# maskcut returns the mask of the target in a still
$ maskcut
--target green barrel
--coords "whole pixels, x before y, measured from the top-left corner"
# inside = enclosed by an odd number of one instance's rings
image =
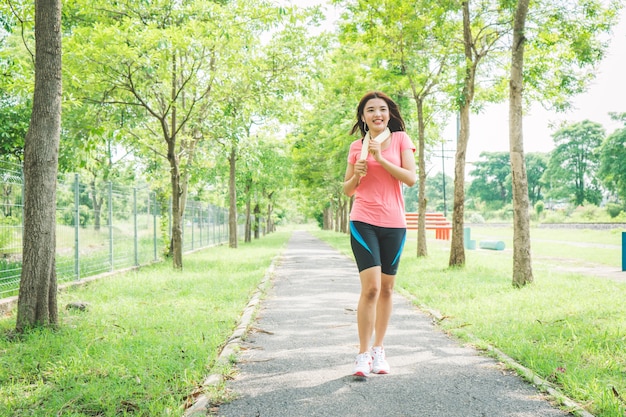
[[[498,250],[500,251],[505,249],[505,243],[502,241],[480,241],[480,246],[478,246],[482,249]]]

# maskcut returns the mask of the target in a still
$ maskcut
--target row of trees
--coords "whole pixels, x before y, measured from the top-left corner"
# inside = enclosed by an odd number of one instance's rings
[[[45,147],[53,152],[46,162],[56,169],[56,148],[60,171],[81,170],[92,176],[94,182],[146,177],[163,199],[173,199],[172,254],[174,268],[182,268],[180,217],[188,198],[219,195],[230,207],[232,248],[237,246],[235,229],[238,208],[272,219],[276,209],[299,205],[306,216],[319,216],[340,230],[346,227],[349,201],[340,191],[356,104],[365,91],[381,88],[396,98],[418,147],[420,212],[425,211],[426,150],[438,142],[443,124],[450,114],[461,114],[455,160],[453,226],[450,266],[465,264],[462,227],[465,197],[465,154],[470,134],[470,114],[484,103],[508,100],[511,104],[510,157],[515,211],[514,282],[517,286],[531,281],[527,216],[528,196],[521,118],[524,102],[541,102],[554,108],[565,108],[570,95],[583,91],[604,51],[621,2],[616,0],[536,1],[528,11],[529,0],[403,1],[331,0],[343,13],[336,31],[313,34],[308,29],[323,19],[318,8],[279,7],[271,1],[243,2],[224,0],[160,0],[151,2],[65,1],[58,22],[48,14],[38,15],[29,0],[9,0],[1,5],[0,60],[5,75],[0,82],[0,144],[5,154],[24,159],[25,171],[39,169],[42,152],[31,136],[41,118],[33,90],[37,60],[61,56],[60,42],[55,50],[37,53],[42,32],[51,31],[63,40],[63,73],[51,75],[64,84],[56,94],[63,102],[63,118],[59,126],[60,146],[54,142],[55,129],[47,130]],[[36,276],[47,295],[54,291],[51,268]],[[37,10],[61,10],[57,0],[37,1]],[[426,256],[425,228],[420,224],[417,255]],[[49,187],[53,171],[40,172],[49,182],[38,186]],[[47,323],[50,318],[37,315],[32,322]],[[31,192],[47,196],[50,207],[51,196],[34,187]],[[35,28],[47,18],[52,27]],[[54,223],[53,215],[38,220]],[[94,194],[92,205],[101,201]]]
[[[132,183],[140,176],[156,190],[161,201],[173,201],[170,251],[174,268],[182,268],[182,213],[190,197],[230,206],[230,247],[237,247],[237,209],[246,209],[248,239],[253,228],[251,215],[271,221],[277,217],[276,207],[289,198],[290,183],[288,150],[282,126],[295,118],[291,109],[300,106],[304,87],[310,77],[310,56],[319,52],[308,36],[308,27],[321,18],[318,10],[281,7],[269,1],[241,2],[200,0],[180,1],[161,0],[152,2],[67,1],[49,0],[37,2],[10,0],[0,5],[0,63],[4,73],[0,83],[0,145],[3,158],[25,163],[23,270],[17,321],[18,331],[35,324],[56,324],[55,227],[55,188],[57,172],[78,172],[91,178],[93,192],[90,203],[95,209],[103,203],[96,184],[111,181]],[[45,88],[47,93],[38,95],[39,87]]]
[[[338,230],[344,230],[346,214],[349,207],[336,180],[345,168],[345,156],[350,139],[345,135],[354,119],[355,97],[374,87],[393,94],[409,122],[410,134],[418,144],[419,198],[418,211],[424,214],[426,207],[426,150],[440,142],[442,123],[451,114],[459,114],[460,124],[456,146],[452,212],[453,229],[449,265],[459,266],[465,263],[463,232],[465,193],[465,160],[470,131],[471,112],[479,109],[484,103],[508,100],[510,104],[509,131],[501,134],[509,137],[510,147],[509,159],[514,211],[514,284],[519,287],[532,280],[528,209],[528,182],[523,145],[522,113],[531,102],[540,102],[549,108],[566,109],[571,95],[584,91],[604,53],[610,31],[620,6],[619,2],[581,1],[567,2],[537,1],[529,8],[529,1],[468,0],[459,2],[423,1],[408,2],[397,0],[374,3],[363,0],[347,1],[335,0],[334,4],[346,9],[339,23],[337,47],[328,51],[324,75],[319,84],[322,98],[299,127],[295,151],[298,174],[317,205],[317,211],[326,210],[335,214],[323,216]],[[418,257],[427,255],[425,229],[421,223],[418,230]],[[311,154],[318,152],[319,160],[311,159]],[[319,164],[317,169],[310,169],[311,163]]]

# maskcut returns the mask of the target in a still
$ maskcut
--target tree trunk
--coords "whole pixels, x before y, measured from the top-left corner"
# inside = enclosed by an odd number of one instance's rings
[[[267,211],[266,228],[265,233],[271,233],[275,231],[275,226],[273,220],[273,205],[272,200],[275,192],[273,191],[267,195],[268,200]]]
[[[246,218],[244,236],[244,242],[247,243],[251,242],[252,238],[252,212],[251,207],[250,188],[251,187],[247,186],[246,193],[246,203],[245,214]]]
[[[168,140],[168,159],[170,163],[170,170],[172,193],[172,242],[171,249],[173,257],[173,267],[176,269],[181,269],[183,265],[182,264],[182,220],[181,201],[180,174],[178,160],[174,152],[175,144],[175,140]]]
[[[478,62],[478,57],[474,57],[472,49],[473,42],[470,23],[469,2],[465,0],[462,4],[463,10],[463,35],[466,64],[462,101],[460,108],[460,126],[455,157],[454,197],[452,223],[452,234],[449,266],[463,266],[465,262],[464,239],[463,228],[464,224],[465,174],[466,152],[470,129],[470,109],[474,94],[475,73]]]
[[[56,190],[58,166],[58,153],[61,124],[62,69],[61,62],[61,0],[40,0],[35,3],[35,31],[36,37],[35,84],[30,125],[25,138],[24,161],[24,206],[23,259],[18,304],[16,330],[22,333],[25,329],[35,326],[56,326],[58,322],[56,265],[55,264],[56,240]]]
[[[98,232],[101,228],[101,210],[104,200],[104,198],[98,196],[97,188],[95,179],[91,182],[92,194],[92,200],[94,215],[94,230]]]
[[[258,203],[256,203],[254,209],[254,238],[259,240],[260,236],[260,207]]]
[[[426,177],[425,146],[425,130],[423,106],[423,99],[416,99],[417,104],[418,126],[418,169],[419,187],[418,212],[417,251],[417,257],[426,257],[428,254],[426,238],[426,225],[425,221],[427,201],[426,196]]]
[[[238,248],[237,223],[237,216],[236,173],[236,152],[235,145],[232,146],[229,158],[229,248]]]
[[[323,215],[323,230],[332,230],[332,212],[330,206],[324,208]]]
[[[469,121],[470,105],[463,105],[460,110],[460,129],[455,158],[454,198],[453,205],[451,247],[450,251],[449,266],[463,266],[465,263],[464,238],[463,230],[464,224],[464,204],[465,194],[464,190],[465,182],[465,172],[466,152],[469,135]]]
[[[340,231],[341,215],[341,197],[339,196],[336,201],[335,206],[334,230],[335,232],[339,232]]]
[[[349,203],[350,199],[346,196],[342,196],[341,198],[342,210],[341,231],[343,233],[348,233],[349,215]]]
[[[166,119],[161,119],[161,123],[162,129],[167,146],[167,158],[170,164],[170,173],[172,192],[172,231],[171,248],[174,269],[182,269],[182,246],[183,242],[182,237],[182,226],[184,205],[180,202],[184,201],[183,189],[181,189],[181,176],[179,159],[176,150],[176,144],[177,138],[176,134],[177,128],[177,108],[173,103],[171,116],[171,136],[168,132]],[[176,58],[174,54],[172,58],[172,65],[171,98],[174,103],[176,95]]]
[[[510,86],[509,130],[510,148],[510,158],[512,177],[514,220],[513,259],[513,273],[512,282],[515,287],[522,287],[533,281],[531,253],[529,207],[528,184],[523,147],[523,78],[525,22],[529,4],[529,0],[518,0],[514,24]]]

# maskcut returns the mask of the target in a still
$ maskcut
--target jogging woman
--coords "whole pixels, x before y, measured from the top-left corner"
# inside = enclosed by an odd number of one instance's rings
[[[405,131],[405,126],[396,103],[384,93],[375,91],[366,94],[359,102],[356,121],[350,133],[360,132],[362,138],[351,143],[343,188],[346,195],[355,197],[350,216],[350,226],[351,244],[359,272],[361,289],[357,310],[358,336],[360,345],[353,373],[358,376],[367,376],[372,372],[385,375],[391,371],[386,359],[383,341],[392,311],[392,297],[395,279],[406,236],[406,227],[402,183],[411,186],[416,183],[415,147]]]

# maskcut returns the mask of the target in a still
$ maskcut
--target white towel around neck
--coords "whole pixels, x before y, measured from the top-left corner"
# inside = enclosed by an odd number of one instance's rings
[[[367,158],[369,143],[371,139],[370,132],[368,131],[365,136],[363,140],[362,148],[360,156],[360,160],[364,160]],[[384,142],[391,134],[389,128],[386,128],[383,132],[373,139],[375,142],[380,143]]]

